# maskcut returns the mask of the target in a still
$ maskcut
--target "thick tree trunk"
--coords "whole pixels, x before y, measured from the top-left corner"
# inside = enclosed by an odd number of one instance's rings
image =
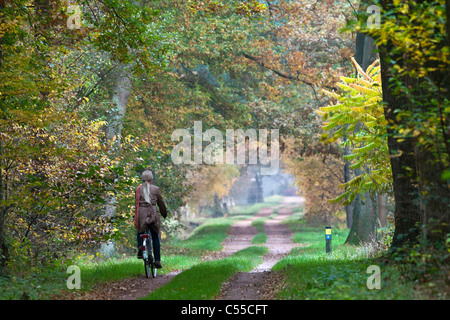
[[[351,206],[346,206],[347,222],[347,227],[350,228],[350,232],[345,243],[356,244],[368,241],[368,235],[373,233],[364,226],[368,225],[366,219],[370,219],[373,213],[366,214],[368,203],[372,204],[370,198],[367,193],[365,196],[367,204],[357,203],[362,201],[360,196],[356,196]],[[364,71],[376,59],[375,44],[373,39],[361,33],[357,33],[356,40],[355,59]],[[349,163],[346,161],[344,165],[344,178],[345,182],[350,181],[350,176]],[[344,150],[345,155],[352,153],[350,149],[347,145]],[[355,170],[355,176],[361,175],[360,170]]]
[[[126,108],[130,97],[132,87],[128,67],[121,65],[116,75],[114,92],[112,96],[112,109],[110,110],[110,114],[107,135],[108,140],[113,141],[117,152],[120,148],[121,136],[123,124],[123,120],[126,112]],[[109,195],[106,200],[105,217],[113,217],[116,211],[116,195]],[[112,255],[115,251],[115,246],[112,241],[108,241],[108,243],[102,244],[100,251],[107,255]]]
[[[112,98],[112,103],[113,107],[110,111],[111,113],[109,119],[108,133],[107,136],[109,140],[112,140],[115,136],[116,138],[115,142],[117,146],[120,146],[120,141],[123,124],[123,119],[125,115],[126,111],[126,107],[128,103],[131,92],[131,80],[129,74],[129,70],[127,70],[127,66],[119,66],[116,76],[114,92]]]
[[[358,194],[353,202],[353,210],[352,214],[353,220],[352,225],[350,229],[350,231],[345,242],[346,244],[359,245],[361,242],[360,227],[359,218],[360,220],[361,210],[361,202],[360,195]]]
[[[415,144],[414,138],[406,138],[402,140],[394,138],[394,132],[389,125],[387,129],[388,137],[388,146],[391,156],[391,162],[393,181],[394,196],[396,205],[395,210],[395,229],[392,246],[395,247],[400,247],[407,242],[417,242],[420,231],[420,225],[421,219],[419,203],[419,191],[416,183],[417,179],[414,144]],[[382,82],[383,100],[386,104],[384,110],[386,120],[391,124],[398,124],[395,111],[398,109],[405,110],[408,108],[408,101],[402,96],[393,96],[390,81],[391,76],[389,62],[392,58],[389,54],[393,48],[389,43],[379,48]]]
[[[448,163],[450,160],[450,121],[448,112],[445,112],[444,106],[445,99],[450,102],[450,66],[447,62],[444,69],[439,68],[440,61],[428,59],[424,61],[423,66],[436,71],[429,71],[427,78],[432,81],[435,88],[431,94],[428,89],[422,86],[415,90],[416,99],[420,102],[419,111],[424,114],[435,113],[440,117],[440,124],[436,129],[439,133],[434,136],[433,143],[426,144],[422,143],[417,145],[416,150],[416,167],[418,168],[419,188],[421,196],[421,205],[424,227],[423,225],[424,236],[433,243],[439,242],[445,246],[447,236],[450,232],[450,185],[441,178],[442,174],[448,167]],[[440,50],[445,46],[450,46],[450,2],[446,0],[446,28],[447,34],[445,40],[439,44]],[[440,105],[437,112],[435,106],[430,103],[431,98],[436,99]],[[428,1],[420,1],[419,2],[425,3]]]
[[[377,208],[377,203],[375,199],[369,195],[369,192],[364,194],[365,201],[362,200],[360,195],[357,195],[354,202],[353,218],[353,223],[346,241],[347,244],[360,245],[366,243],[372,243],[376,238],[376,230]]]
[[[376,48],[374,40],[370,37],[362,33],[357,32],[356,36],[355,51],[355,59],[362,68],[366,70],[369,65],[377,58],[375,50]],[[347,227],[354,231],[349,234],[347,241],[350,242],[355,242],[350,238],[360,233],[357,229],[359,224],[353,226],[353,222],[355,218],[355,215],[360,214],[361,210],[361,203],[357,205],[355,202],[357,201],[361,201],[361,197],[356,197],[351,205],[345,206]],[[347,161],[345,161],[344,166],[344,182],[347,182],[351,180],[349,167],[350,163]],[[360,11],[366,11],[367,1],[362,1],[359,6]],[[344,150],[344,154],[351,154],[350,146],[346,146]],[[359,222],[359,217],[356,218]]]
[[[373,63],[376,60],[377,56],[375,49],[376,49],[376,45],[374,39],[368,36],[358,32],[356,38],[355,59],[362,68],[365,71],[369,65]]]
[[[120,147],[121,137],[123,122],[126,111],[126,107],[128,103],[131,92],[131,81],[126,66],[120,66],[119,70],[116,76],[114,92],[112,98],[112,108],[110,111],[109,123],[108,128],[107,137],[109,141],[114,141],[117,152]],[[110,218],[114,215],[116,206],[115,202],[116,200],[115,196],[110,196],[107,200],[105,215]]]
[[[8,255],[8,249],[6,245],[5,232],[5,227],[6,213],[3,207],[3,170],[2,155],[3,153],[1,141],[0,139],[0,269],[5,267]],[[4,37],[0,36],[0,72],[2,68],[3,56],[2,43]],[[0,0],[0,12],[2,12],[5,6],[4,1]],[[0,15],[0,25],[4,20],[2,15]]]
[[[441,175],[444,170],[444,166],[449,157],[447,132],[448,128],[448,119],[442,115],[441,122],[445,122],[438,130],[433,142],[419,142],[414,138],[405,138],[398,140],[393,137],[394,132],[389,129],[388,143],[391,154],[400,152],[400,156],[391,158],[394,187],[394,193],[396,202],[395,219],[396,227],[393,242],[393,247],[399,247],[408,242],[418,243],[421,230],[425,237],[432,241],[437,240],[444,242],[448,231],[450,194],[447,183],[441,180]],[[404,128],[417,125],[412,119],[398,120],[396,110],[412,111],[416,115],[422,117],[421,122],[427,121],[426,115],[430,113],[436,113],[436,107],[429,102],[432,97],[438,100],[438,104],[443,103],[444,98],[450,99],[450,88],[448,84],[450,71],[437,68],[436,61],[425,58],[420,66],[404,65],[403,53],[395,53],[395,47],[389,42],[380,48],[383,99],[386,104],[385,111],[385,119],[392,125],[400,126]],[[399,79],[403,85],[409,88],[411,98],[405,98],[401,94],[393,96],[391,86],[390,61],[394,60],[402,68],[410,70],[422,67],[437,70],[428,72],[427,79],[432,82],[434,86],[423,86],[424,78],[413,78],[407,74]],[[390,5],[390,1],[384,1],[382,4],[387,10]],[[410,102],[414,100],[414,105]]]
[[[440,123],[436,127],[436,134],[434,134],[433,141],[426,143],[420,143],[416,145],[416,165],[418,172],[418,182],[421,198],[421,206],[423,218],[423,228],[424,236],[433,243],[440,242],[445,245],[447,236],[450,232],[450,185],[441,178],[444,171],[448,168],[448,164],[450,160],[450,124],[449,113],[445,111],[445,100],[450,101],[450,65],[445,63],[445,69],[439,67],[440,61],[428,59],[424,61],[422,66],[435,71],[429,71],[427,77],[433,84],[434,89],[430,92],[428,82],[426,88],[423,85],[415,87],[413,92],[418,103],[415,107],[422,115],[435,114],[440,118]],[[447,25],[446,23],[447,35],[446,40],[439,44],[439,47],[450,46],[449,5],[447,0],[446,5]],[[438,102],[438,108],[430,102],[431,98]],[[420,77],[417,82],[425,82]],[[423,120],[427,121],[428,117]]]

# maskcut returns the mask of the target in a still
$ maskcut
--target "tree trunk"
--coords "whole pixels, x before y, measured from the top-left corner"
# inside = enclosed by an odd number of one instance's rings
[[[116,75],[114,92],[112,98],[112,103],[113,107],[110,111],[111,113],[109,118],[109,122],[107,138],[110,140],[114,139],[116,136],[115,144],[120,148],[120,143],[121,133],[123,125],[123,119],[126,112],[126,107],[128,103],[132,88],[131,84],[131,80],[129,75],[129,71],[127,66],[121,65],[116,69],[119,69]]]
[[[403,52],[395,52],[395,46],[389,41],[380,48],[383,99],[386,104],[385,109],[385,117],[389,124],[388,131],[388,146],[391,154],[400,154],[391,158],[396,206],[395,213],[395,230],[393,242],[393,247],[402,247],[406,242],[419,243],[421,230],[428,239],[444,241],[448,230],[450,193],[446,182],[442,181],[440,177],[444,169],[443,165],[449,158],[447,130],[448,123],[444,123],[438,130],[443,130],[437,134],[433,143],[420,143],[414,138],[403,138],[399,140],[393,137],[395,132],[390,128],[395,124],[404,128],[415,125],[414,120],[398,120],[396,110],[410,111],[417,115],[422,117],[421,121],[426,121],[425,115],[431,112],[435,113],[436,109],[430,102],[431,94],[439,104],[444,102],[444,98],[450,99],[449,74],[448,65],[444,73],[437,68],[427,74],[427,79],[432,82],[435,86],[425,86],[419,84],[424,78],[413,78],[407,74],[398,79],[402,84],[410,89],[410,98],[406,98],[400,94],[394,97],[390,81],[391,75],[390,71],[391,61],[396,61],[400,68],[408,70],[418,67],[411,65],[405,65]],[[438,62],[427,58],[420,66],[432,69]],[[380,4],[388,11],[391,1],[384,1]],[[442,122],[448,122],[448,118],[443,118]],[[428,90],[436,87],[435,91]]]
[[[361,211],[361,195],[357,194],[354,201],[353,202],[353,210],[352,214],[353,220],[351,228],[349,233],[345,242],[347,244],[358,245],[362,242],[362,238],[360,225]]]
[[[387,224],[387,208],[388,194],[386,193],[382,193],[377,196],[377,209],[378,223],[380,227],[385,227]]]
[[[356,36],[355,55],[355,59],[362,68],[366,70],[369,65],[375,61],[376,57],[376,53],[374,49],[376,49],[374,39],[361,33],[357,32]],[[345,206],[347,227],[353,230],[348,237],[346,241],[353,242],[352,237],[360,238],[361,231],[358,231],[359,224],[358,223],[353,227],[353,222],[354,216],[360,214],[361,210],[361,203],[356,205],[355,201],[361,201],[361,197],[356,197],[351,205]],[[350,175],[349,162],[345,160],[344,167],[344,182],[348,182],[351,178]],[[344,149],[344,154],[351,154],[350,147],[346,145]],[[360,9],[363,5],[363,3],[360,3]],[[361,220],[358,216],[357,219],[359,221]],[[359,242],[359,239],[354,241]]]
[[[256,198],[257,203],[261,203],[264,202],[263,193],[263,188],[262,181],[263,177],[260,174],[260,170],[261,170],[260,166],[258,166],[258,170],[255,171],[255,179],[257,195],[257,200]]]
[[[123,124],[123,119],[126,112],[126,107],[128,103],[132,88],[129,73],[127,66],[121,65],[116,75],[114,92],[112,96],[112,103],[113,107],[110,111],[109,122],[107,136],[108,140],[113,141],[115,146],[114,152],[118,152],[120,148],[121,136]],[[108,196],[106,200],[105,216],[109,218],[114,216],[116,209],[116,197],[114,194]],[[107,255],[112,255],[115,251],[115,246],[112,241],[108,241],[108,243],[102,244],[100,251],[101,252]]]
[[[433,243],[439,242],[445,246],[447,236],[450,232],[450,185],[441,178],[443,172],[447,169],[450,158],[450,126],[449,113],[444,110],[445,104],[445,100],[450,101],[450,66],[447,62],[444,69],[439,68],[440,61],[428,59],[423,61],[423,67],[430,68],[427,77],[436,88],[431,92],[428,87],[419,86],[413,92],[419,105],[414,107],[423,114],[436,113],[440,116],[440,124],[436,128],[437,132],[433,138],[433,143],[419,143],[416,147],[416,165],[418,172],[418,182],[421,198],[421,206],[423,217],[423,227],[424,236]],[[446,28],[447,34],[445,40],[439,43],[438,50],[442,50],[443,46],[450,46],[450,14],[449,9],[450,2],[446,0]],[[436,107],[430,103],[431,98],[435,99],[440,107],[436,111]],[[419,1],[419,3],[425,3],[428,1]]]
[[[353,206],[354,205],[350,204],[345,206],[346,216],[346,220],[347,228],[351,229],[353,220]],[[350,162],[348,160],[344,160],[344,183],[346,183],[351,180],[351,172],[349,166],[350,166]],[[347,143],[344,148],[344,155],[346,155],[350,154],[349,147]]]
[[[395,247],[400,247],[409,242],[417,243],[420,232],[420,226],[421,218],[419,204],[419,191],[416,183],[417,179],[415,159],[414,138],[407,138],[400,140],[394,138],[394,132],[389,125],[387,129],[388,137],[388,146],[391,157],[391,164],[393,180],[393,186],[395,202],[395,229],[392,246]],[[390,80],[391,76],[389,63],[392,58],[389,54],[393,48],[392,44],[389,41],[386,45],[379,47],[383,96],[383,100],[386,104],[384,108],[385,118],[390,124],[398,124],[395,111],[398,109],[404,110],[408,108],[408,101],[402,96],[394,96],[390,84]]]
[[[2,142],[0,139],[0,269],[5,267],[8,255],[8,249],[6,244],[5,233],[5,227],[6,213],[3,207],[3,163],[2,159],[3,153],[2,146]],[[4,37],[0,36],[0,72],[2,69],[3,57],[3,53],[2,44],[3,38]],[[2,12],[5,6],[5,2],[0,0],[0,12]],[[2,14],[0,17],[0,26],[4,19]]]
[[[112,98],[112,103],[113,107],[110,111],[110,115],[107,136],[108,140],[114,142],[116,152],[120,150],[121,135],[123,124],[123,119],[125,115],[128,102],[131,92],[131,81],[126,66],[120,66],[116,76],[114,92]],[[117,198],[113,195],[108,197],[105,213],[106,217],[111,217],[114,215],[116,206],[115,202]]]
[[[433,153],[428,150],[420,150],[416,156],[417,167],[419,172],[419,187],[421,195],[421,206],[423,217],[423,236],[432,242],[438,242],[445,243],[449,232],[450,200],[450,193],[446,181],[442,181],[440,177],[445,168],[439,168],[438,160],[432,156]]]

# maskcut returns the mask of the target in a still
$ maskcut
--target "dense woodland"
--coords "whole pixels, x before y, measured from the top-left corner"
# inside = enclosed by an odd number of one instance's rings
[[[0,3],[0,272],[6,274],[15,272],[25,265],[60,264],[72,254],[112,241],[123,247],[133,247],[134,189],[144,168],[151,168],[168,206],[169,216],[162,229],[168,232],[177,225],[180,209],[186,205],[213,204],[228,194],[243,165],[175,165],[170,156],[176,142],[171,139],[173,130],[184,128],[193,131],[194,121],[202,121],[203,129],[280,129],[280,158],[284,169],[295,177],[296,184],[305,200],[305,218],[317,223],[343,223],[350,229],[347,244],[375,243],[384,237],[389,254],[414,248],[432,261],[436,257],[447,263],[450,241],[450,5],[448,0],[340,1],[172,0],[142,1],[95,0],[91,1],[7,0]],[[379,14],[366,10],[370,4],[380,9]]]

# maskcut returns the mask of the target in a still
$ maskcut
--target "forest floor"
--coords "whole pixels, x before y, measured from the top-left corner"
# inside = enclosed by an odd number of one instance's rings
[[[270,300],[275,299],[276,292],[282,285],[282,280],[277,272],[272,272],[271,268],[294,248],[302,244],[292,243],[292,233],[288,226],[281,222],[294,213],[293,208],[300,205],[303,199],[298,197],[285,197],[283,203],[277,206],[262,209],[256,214],[250,217],[239,221],[231,226],[228,236],[222,244],[223,250],[211,253],[205,260],[213,260],[225,258],[240,250],[253,245],[251,240],[258,232],[257,228],[252,224],[256,219],[267,218],[263,225],[268,240],[263,244],[270,250],[263,257],[263,262],[250,272],[238,272],[224,283],[217,299],[222,300]],[[92,290],[73,294],[65,298],[87,300],[134,300],[145,296],[171,281],[180,271],[159,275],[155,278],[146,279],[144,275],[137,277],[101,284]]]

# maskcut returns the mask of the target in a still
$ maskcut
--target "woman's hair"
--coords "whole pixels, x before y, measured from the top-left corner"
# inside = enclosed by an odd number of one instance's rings
[[[149,183],[146,182],[148,181],[152,181],[153,177],[152,172],[148,170],[146,170],[142,173],[141,178],[144,182],[142,189],[144,198],[147,203],[151,203],[151,198],[150,187]]]

